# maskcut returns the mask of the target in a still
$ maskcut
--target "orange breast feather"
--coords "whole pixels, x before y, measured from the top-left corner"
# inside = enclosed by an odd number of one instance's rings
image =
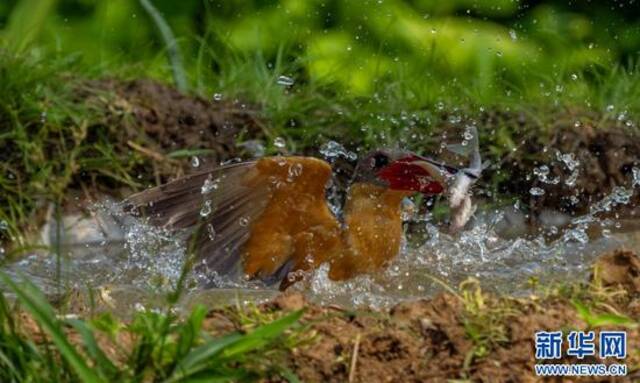
[[[344,211],[346,227],[343,236],[345,250],[340,258],[335,260],[332,264],[329,275],[331,279],[337,280],[348,279],[358,274],[367,273],[381,269],[399,253],[403,234],[402,229],[401,200],[412,193],[401,191],[396,191],[370,184],[358,183],[351,186]]]

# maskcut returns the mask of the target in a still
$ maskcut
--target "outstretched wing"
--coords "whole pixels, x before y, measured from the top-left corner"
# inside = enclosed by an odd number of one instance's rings
[[[131,196],[125,201],[153,224],[170,229],[188,229],[195,233],[194,241],[201,267],[225,275],[247,274],[272,283],[281,280],[290,271],[303,268],[295,250],[306,229],[318,230],[317,225],[337,227],[337,222],[327,207],[325,199],[325,186],[331,174],[331,168],[326,162],[311,158],[299,157],[269,157],[255,161],[233,164],[185,177]]]

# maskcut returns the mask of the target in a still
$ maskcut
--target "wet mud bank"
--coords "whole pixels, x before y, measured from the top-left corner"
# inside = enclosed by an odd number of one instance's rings
[[[516,197],[536,212],[551,208],[567,214],[583,214],[589,210],[589,206],[603,198],[618,186],[634,186],[634,182],[640,184],[640,136],[635,125],[588,111],[558,110],[550,125],[523,113],[493,111],[483,113],[473,120],[479,128],[485,158],[490,159],[492,165],[486,172],[481,188],[496,187],[491,198],[497,193],[502,197]],[[139,154],[144,158],[135,172],[142,185],[160,182],[229,160],[246,159],[263,155],[269,139],[268,125],[259,107],[236,100],[210,100],[183,94],[168,86],[149,80],[122,81],[103,80],[90,83],[85,100],[106,111],[104,123],[119,133],[112,137],[123,152]],[[428,128],[432,135],[444,134],[453,137],[464,121],[454,124],[444,114]],[[438,140],[430,140],[421,149],[436,156],[446,156]],[[336,165],[342,178],[348,179],[354,167],[340,162]],[[315,147],[299,148],[302,154],[322,156]],[[502,157],[492,157],[491,152],[502,152],[512,145],[514,149]],[[346,147],[358,146],[357,138],[345,137]],[[501,135],[508,134],[521,141],[506,142]],[[194,169],[191,154],[197,155],[201,163]],[[114,194],[114,185],[106,185],[102,190]],[[76,187],[85,180],[80,174]],[[99,181],[90,185],[96,188],[102,186]]]
[[[597,329],[591,320],[603,312],[614,313],[620,317],[633,318],[627,327],[604,325],[606,329],[619,328],[627,331],[629,356],[626,360],[630,375],[617,381],[634,381],[640,378],[640,334],[637,321],[640,316],[640,257],[631,251],[618,250],[603,256],[594,265],[595,274],[591,278],[589,287],[572,292],[551,289],[547,295],[534,295],[528,298],[516,299],[486,295],[476,286],[469,284],[458,295],[441,294],[431,299],[401,303],[386,312],[348,312],[335,307],[308,306],[300,295],[281,296],[264,308],[280,310],[308,307],[304,318],[312,323],[311,330],[317,333],[316,341],[309,347],[292,350],[289,361],[292,367],[304,381],[404,382],[445,381],[452,379],[468,379],[472,381],[501,382],[537,381],[533,368],[535,361],[534,335],[536,331],[576,330],[581,331]],[[601,363],[594,356],[579,360],[565,356],[560,363]],[[589,307],[589,316],[576,310],[578,305]],[[323,316],[328,319],[313,323],[315,319]],[[579,381],[603,381],[596,378]]]
[[[272,350],[281,367],[285,367],[305,382],[448,382],[456,379],[478,382],[528,382],[539,381],[534,372],[535,356],[535,332],[540,331],[579,331],[622,330],[627,332],[627,358],[622,361],[609,358],[604,363],[626,363],[628,370],[627,376],[618,378],[580,378],[586,382],[602,382],[607,381],[634,382],[640,377],[640,257],[632,251],[616,250],[601,257],[594,263],[590,279],[578,283],[540,287],[537,293],[521,298],[506,297],[487,293],[471,279],[450,292],[419,300],[402,302],[386,310],[350,309],[335,305],[319,305],[311,303],[300,293],[284,293],[265,303],[245,308],[241,305],[225,306],[210,310],[201,328],[212,336],[221,336],[230,332],[250,332],[256,322],[246,318],[277,318],[298,310],[303,310],[300,326],[287,332],[288,346]],[[116,359],[126,356],[126,345],[132,344],[132,335],[124,330],[114,338],[98,336],[100,346]],[[22,323],[24,332],[37,339],[42,330],[26,315]],[[563,354],[563,358],[553,363],[601,363],[597,356],[588,356],[580,360]],[[262,381],[279,382],[287,381],[276,374]],[[69,338],[80,344],[81,338],[69,328]]]

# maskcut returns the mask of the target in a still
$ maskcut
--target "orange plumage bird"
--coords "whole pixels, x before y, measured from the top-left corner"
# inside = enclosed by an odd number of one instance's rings
[[[270,284],[278,281],[282,290],[300,278],[301,272],[314,269],[325,263],[329,263],[329,277],[334,280],[344,280],[359,274],[374,272],[382,268],[399,253],[402,237],[401,201],[413,193],[438,194],[445,190],[447,177],[459,173],[457,169],[411,153],[396,151],[374,151],[359,161],[344,205],[342,223],[331,211],[325,198],[326,188],[332,174],[332,168],[327,162],[311,157],[268,157],[246,162],[232,164],[182,178],[131,196],[127,201],[139,212],[148,217],[151,223],[171,229],[190,229],[197,234],[194,239],[201,271],[237,275],[260,279]]]

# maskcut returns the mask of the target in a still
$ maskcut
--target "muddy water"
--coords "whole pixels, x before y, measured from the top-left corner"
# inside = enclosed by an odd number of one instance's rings
[[[454,236],[447,233],[444,227],[421,217],[411,217],[411,223],[407,225],[407,240],[400,256],[383,272],[374,276],[362,276],[346,282],[333,282],[328,279],[326,267],[307,276],[307,281],[292,288],[302,290],[314,301],[326,304],[388,306],[403,300],[429,296],[444,289],[454,288],[470,277],[477,279],[485,289],[514,294],[525,294],[530,291],[531,283],[544,284],[554,280],[569,281],[584,278],[593,259],[605,251],[620,247],[637,248],[640,244],[640,221],[624,219],[611,211],[624,211],[634,193],[633,188],[615,188],[612,193],[593,205],[590,213],[579,217],[570,217],[547,211],[532,224],[519,204],[499,208],[489,205],[482,206],[466,229]],[[162,307],[166,294],[174,289],[183,269],[186,251],[181,236],[150,227],[121,212],[115,203],[105,202],[95,206],[90,217],[72,216],[64,217],[60,231],[52,221],[43,229],[41,241],[49,244],[60,243],[58,254],[44,252],[31,254],[5,267],[5,271],[18,278],[24,275],[52,295],[72,291],[69,299],[72,310],[86,310],[90,300],[96,308],[115,309],[123,313],[144,308]],[[278,293],[275,289],[253,282],[221,276],[189,273],[180,305],[189,306],[194,303],[221,304],[266,300]]]

